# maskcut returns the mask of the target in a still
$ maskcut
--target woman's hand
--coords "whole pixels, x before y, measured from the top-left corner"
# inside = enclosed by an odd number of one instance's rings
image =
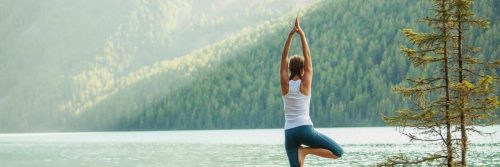
[[[300,27],[300,25],[298,17],[295,19],[295,21],[294,26],[290,32],[289,31],[289,36],[291,36],[295,33],[299,33],[299,35],[302,30]]]
[[[298,16],[295,21],[294,27],[294,31],[300,34],[303,34],[303,32],[300,26],[300,22]]]
[[[295,32],[296,34],[296,31],[294,27],[289,33],[289,36],[293,36],[294,34]]]

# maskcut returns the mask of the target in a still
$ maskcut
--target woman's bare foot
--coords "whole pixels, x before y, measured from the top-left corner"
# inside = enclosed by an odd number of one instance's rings
[[[299,166],[302,167],[303,167],[304,161],[307,154],[306,152],[306,148],[302,147],[303,146],[299,146],[298,152]]]

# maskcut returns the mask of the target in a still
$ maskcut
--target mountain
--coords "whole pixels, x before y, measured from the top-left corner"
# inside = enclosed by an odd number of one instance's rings
[[[98,104],[81,115],[77,127],[84,127],[80,130],[149,130],[182,129],[278,128],[283,126],[284,121],[283,116],[282,101],[280,95],[278,70],[282,47],[296,12],[241,33],[196,52],[175,61],[163,62],[163,66],[175,67],[142,80]],[[401,97],[391,92],[394,85],[405,84],[404,79],[422,73],[410,65],[399,49],[400,45],[407,45],[399,30],[408,27],[416,27],[419,31],[427,28],[417,22],[419,18],[428,14],[431,3],[424,1],[324,1],[302,11],[302,25],[308,37],[315,70],[312,95],[311,116],[315,125],[320,127],[345,126],[383,126],[380,114],[389,114],[396,109],[406,105]],[[499,29],[497,25],[498,18],[495,14],[500,7],[496,1],[482,1],[476,7],[479,16],[488,17],[491,21],[491,28],[486,30],[473,29],[468,37],[476,45],[483,49],[479,57],[486,59],[497,58],[499,52],[498,43],[500,39],[497,33]],[[290,55],[301,54],[298,39],[295,39]],[[433,72],[432,68],[426,72]]]
[[[201,1],[179,0],[168,1],[154,0],[117,0],[103,1],[93,0],[78,2],[70,2],[59,0],[49,0],[45,1],[0,1],[0,126],[0,131],[56,131],[66,129],[71,117],[83,112],[121,89],[141,80],[144,73],[156,63],[181,57],[195,50],[212,44],[240,31],[244,28],[253,26],[316,2],[316,0],[299,0],[287,1],[283,0],[238,2],[229,0]]]
[[[400,32],[401,28],[414,27],[419,31],[428,28],[417,22],[420,17],[428,15],[431,7],[428,1],[343,1],[322,1],[296,11],[299,0],[291,4],[282,1],[248,2],[238,5],[232,1],[191,2],[187,1],[133,1],[115,10],[98,10],[92,13],[100,19],[87,15],[91,7],[79,9],[78,5],[107,6],[97,1],[89,4],[71,4],[61,1],[53,1],[32,10],[48,15],[25,14],[23,22],[18,22],[9,15],[3,15],[11,22],[0,22],[16,27],[3,29],[1,36],[9,37],[1,41],[0,56],[2,72],[0,87],[3,93],[0,97],[1,131],[140,130],[247,128],[278,128],[283,126],[284,122],[278,72],[282,47],[294,17],[300,15],[303,28],[308,38],[315,70],[312,91],[311,116],[316,127],[345,126],[384,126],[379,114],[387,114],[405,105],[403,99],[391,91],[394,85],[405,84],[404,78],[420,75],[420,71],[413,68],[398,48],[406,43]],[[475,45],[482,47],[481,58],[488,59],[498,58],[500,37],[498,24],[500,3],[493,0],[485,0],[475,6],[478,16],[490,18],[491,26],[486,30],[472,29],[468,36]],[[53,17],[49,13],[65,13],[58,10],[82,11],[83,15],[75,18],[88,19],[96,22],[76,24],[74,16],[60,16],[60,20],[51,22]],[[295,38],[289,55],[301,54],[298,38]],[[99,40],[91,36],[97,32],[106,34]],[[23,33],[36,39],[31,40],[19,38]],[[49,31],[51,29],[69,25],[75,27]],[[109,1],[108,8],[121,2]],[[69,31],[81,27],[80,34]],[[50,42],[43,42],[46,31]],[[30,67],[31,72],[23,71],[24,67]],[[111,27],[99,31],[103,25]],[[45,29],[36,24],[47,24]],[[56,38],[58,34],[67,35]]]

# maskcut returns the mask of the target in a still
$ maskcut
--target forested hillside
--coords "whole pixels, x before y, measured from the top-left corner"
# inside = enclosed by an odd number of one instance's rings
[[[253,26],[314,3],[317,0],[298,0],[288,1],[282,0],[260,1],[243,1],[239,2],[228,0],[200,1],[182,0],[111,0],[107,1],[93,0],[75,2],[54,0],[28,1],[7,0],[0,3],[0,131],[42,131],[67,130],[72,117],[77,115],[124,88],[157,72],[149,70],[155,63],[183,56],[199,48],[210,45],[240,31],[244,28]]]
[[[138,130],[183,129],[246,128],[276,128],[284,126],[283,112],[279,86],[278,73],[281,50],[295,13],[243,32],[211,46],[197,51],[175,61],[165,61],[157,65],[172,68],[154,75],[135,84],[96,105],[78,117],[79,123],[78,127],[88,127],[84,130]],[[379,114],[386,114],[404,105],[403,100],[392,92],[392,86],[404,83],[404,79],[417,73],[401,53],[398,48],[405,43],[399,30],[406,27],[417,27],[417,19],[428,14],[431,3],[425,1],[325,1],[302,12],[302,26],[309,40],[315,71],[313,83],[311,110],[312,119],[318,127],[342,126],[378,126],[383,125]],[[473,39],[475,45],[482,47],[480,57],[488,59],[498,58],[500,37],[497,12],[500,6],[498,2],[492,0],[479,2],[475,7],[478,15],[489,18],[491,22],[491,28],[486,30],[472,30],[468,37]],[[290,55],[301,53],[297,38]]]
[[[312,91],[311,116],[317,127],[341,126],[383,126],[380,113],[386,114],[404,105],[402,99],[391,91],[393,85],[404,84],[404,79],[417,73],[398,49],[405,43],[400,31],[404,27],[419,27],[418,18],[427,15],[431,7],[429,2],[408,0],[396,1],[385,0],[377,1],[301,1],[250,1],[236,5],[234,1],[159,1],[132,0],[128,1],[87,1],[81,5],[62,1],[37,1],[28,5],[23,1],[0,2],[0,91],[0,132],[23,131],[123,130],[205,129],[228,128],[278,128],[284,125],[282,101],[280,94],[278,72],[282,46],[295,16],[301,15],[302,26],[308,38],[314,65],[314,77]],[[472,30],[469,36],[483,50],[478,56],[489,59],[498,58],[500,39],[499,14],[500,2],[493,0],[482,0],[474,6],[478,16],[490,18],[491,26],[486,30]],[[293,42],[290,55],[301,54],[298,37]],[[120,7],[112,8],[119,3]]]

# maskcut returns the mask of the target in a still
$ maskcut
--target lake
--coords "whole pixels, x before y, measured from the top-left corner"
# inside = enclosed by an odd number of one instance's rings
[[[283,129],[249,129],[247,130],[200,130],[178,131],[146,131],[124,132],[93,132],[0,134],[0,166],[121,166],[277,166],[289,166],[283,145],[284,139]],[[387,157],[399,153],[405,153],[412,156],[424,155],[440,149],[439,145],[417,143],[409,144],[407,138],[403,137],[394,127],[363,127],[361,128],[318,128],[316,129],[338,142],[344,148],[344,156],[339,160],[332,160],[309,156],[305,160],[306,166],[366,166],[382,161]],[[500,138],[498,133],[491,136],[470,135],[471,143],[468,162],[472,166],[500,166]],[[500,125],[479,128],[488,132],[500,132]]]

